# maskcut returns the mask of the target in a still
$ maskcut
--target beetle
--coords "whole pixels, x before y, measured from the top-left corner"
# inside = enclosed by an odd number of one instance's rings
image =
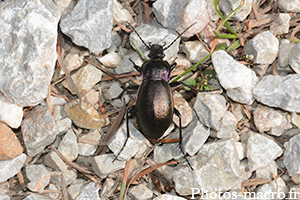
[[[110,100],[120,98],[127,89],[137,89],[137,97],[134,105],[127,109],[126,116],[127,137],[123,146],[115,158],[116,159],[120,154],[125,146],[130,136],[129,129],[128,113],[135,111],[138,127],[146,138],[151,141],[156,142],[164,133],[168,128],[171,123],[173,118],[173,114],[177,115],[179,119],[179,143],[180,149],[184,156],[184,157],[191,169],[193,169],[184,152],[182,146],[182,133],[181,114],[174,106],[174,102],[171,88],[182,84],[197,92],[200,91],[180,81],[169,83],[170,79],[170,74],[177,64],[174,61],[171,65],[162,59],[165,57],[164,51],[170,47],[185,32],[196,23],[191,25],[166,47],[162,47],[165,45],[151,44],[147,45],[131,24],[128,23],[133,30],[141,40],[146,47],[151,51],[147,56],[151,59],[144,62],[141,67],[137,65],[130,59],[129,59],[133,64],[136,70],[141,73],[142,81],[142,85],[132,85],[124,89],[122,93],[117,97]]]

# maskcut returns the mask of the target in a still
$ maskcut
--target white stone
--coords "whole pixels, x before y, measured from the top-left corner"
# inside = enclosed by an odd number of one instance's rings
[[[125,168],[125,165],[126,161],[121,161],[117,160],[113,161],[115,158],[116,157],[112,154],[102,154],[104,155],[95,156],[92,160],[92,165],[93,169],[98,176],[102,178],[104,178],[110,173],[112,173],[118,170]]]
[[[0,161],[0,183],[7,181],[7,180],[15,175],[20,171],[24,164],[26,159],[26,156],[23,152],[21,155],[11,160]]]
[[[291,42],[287,39],[282,39],[280,43],[279,49],[278,60],[280,66],[283,67],[287,67],[289,63],[289,59],[290,53],[292,49],[295,45],[295,43],[293,42]]]
[[[112,14],[115,19],[120,23],[123,22],[127,22],[132,23],[134,22],[133,18],[127,9],[123,8],[123,7],[117,0],[113,0]]]
[[[59,145],[58,149],[62,154],[64,156],[70,161],[74,161],[77,158],[78,154],[78,148],[77,137],[73,131],[73,130],[70,129],[65,135]]]
[[[188,41],[183,44],[183,51],[186,55],[189,61],[191,61],[193,63],[197,63],[201,60],[210,53],[209,52],[204,46],[203,46],[201,42],[197,40],[198,41]]]
[[[13,128],[18,128],[21,124],[23,117],[23,110],[22,106],[17,105],[8,101],[4,95],[0,92],[0,106],[1,110],[0,115],[0,121],[3,122],[4,122]]]
[[[294,175],[295,174],[300,174],[300,159],[299,155],[300,153],[300,134],[297,134],[297,135],[291,138],[288,142],[284,143],[285,150],[284,155],[284,164],[290,176]]]

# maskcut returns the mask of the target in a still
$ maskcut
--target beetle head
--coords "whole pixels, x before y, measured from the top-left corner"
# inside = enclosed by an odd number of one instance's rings
[[[148,55],[149,58],[154,59],[163,59],[165,56],[164,51],[163,53],[164,50],[162,45],[154,44],[150,46],[150,53]]]

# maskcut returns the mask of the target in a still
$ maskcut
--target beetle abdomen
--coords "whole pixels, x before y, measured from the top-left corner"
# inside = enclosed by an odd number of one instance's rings
[[[163,134],[169,126],[172,120],[173,114],[173,101],[172,92],[170,87],[166,81],[160,80],[146,79],[141,85],[138,92],[136,103],[136,111],[137,121],[139,126],[145,135],[152,139],[157,139],[163,135]]]

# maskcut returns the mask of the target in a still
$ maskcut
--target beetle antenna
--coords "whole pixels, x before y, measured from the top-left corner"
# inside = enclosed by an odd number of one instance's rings
[[[176,40],[180,38],[187,30],[197,23],[198,22],[196,22],[192,24],[188,27],[181,33],[178,35],[176,39],[171,42],[168,46],[163,49],[164,51],[170,47],[170,46],[174,44]]]
[[[150,50],[150,46],[145,43],[144,41],[135,29],[128,21],[127,23],[131,28],[137,35],[143,43],[148,49],[149,50]]]

